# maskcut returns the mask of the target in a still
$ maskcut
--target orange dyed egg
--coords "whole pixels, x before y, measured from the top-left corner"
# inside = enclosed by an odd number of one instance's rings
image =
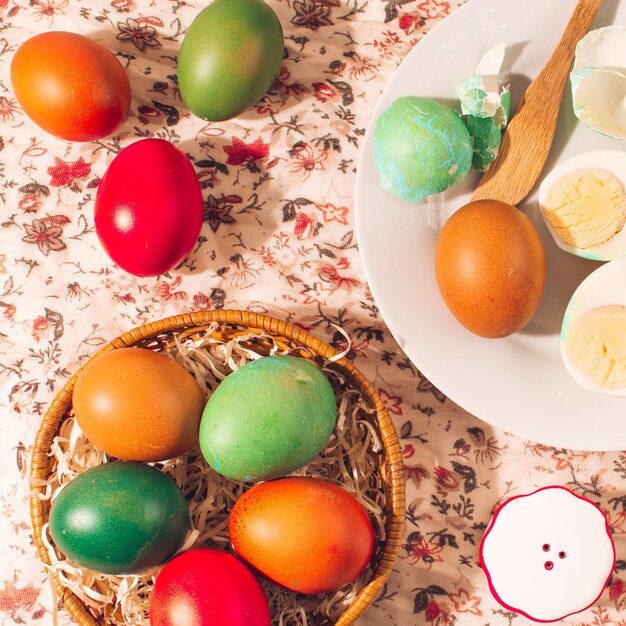
[[[205,403],[204,393],[192,375],[170,357],[145,348],[121,348],[104,353],[91,360],[78,372],[72,399],[76,420],[88,439],[96,446],[112,456],[122,460],[153,462],[166,460],[183,454],[197,444],[200,417]]]
[[[38,34],[25,41],[17,50],[11,63],[11,81],[16,98],[28,116],[44,130],[59,138],[72,141],[89,141],[105,137],[115,131],[125,120],[128,114],[131,101],[130,83],[123,66],[113,53],[92,39],[76,33],[57,31]]]
[[[229,533],[234,548],[239,555],[269,579],[287,588],[300,593],[311,594],[335,591],[357,578],[367,565],[373,553],[374,537],[371,523],[362,505],[342,487],[321,479],[308,477],[289,477],[255,485],[239,498],[232,509],[229,520]]]

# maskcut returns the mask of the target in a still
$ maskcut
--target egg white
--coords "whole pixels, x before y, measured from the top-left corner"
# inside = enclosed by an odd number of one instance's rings
[[[577,44],[573,69],[570,75],[574,113],[581,121],[594,130],[607,136],[622,139],[626,138],[626,28],[615,24],[589,31]]]
[[[609,262],[599,267],[583,280],[572,296],[564,314],[561,331],[560,344],[562,360],[569,374],[582,386],[588,390],[612,396],[622,397],[626,396],[626,389],[604,389],[594,384],[577,369],[571,362],[565,350],[570,332],[575,323],[586,313],[595,308],[612,305],[626,306],[626,256]]]

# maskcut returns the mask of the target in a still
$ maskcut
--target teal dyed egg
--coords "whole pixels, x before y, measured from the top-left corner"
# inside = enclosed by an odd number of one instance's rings
[[[472,142],[467,128],[456,111],[433,100],[419,97],[403,97],[394,101],[376,120],[374,136],[374,158],[380,177],[380,186],[389,193],[409,202],[422,202],[425,197],[439,193],[464,179],[469,171],[473,154]]]
[[[83,567],[99,572],[112,575],[138,573],[164,562],[182,546],[188,527],[188,507],[183,493],[171,478],[154,467],[136,462],[113,462],[91,468],[78,475],[61,490],[52,505],[49,520],[50,533],[57,547],[68,557]]]
[[[284,39],[281,23],[272,8],[263,0],[214,0],[194,18],[183,39],[178,58],[178,79],[181,97],[191,112],[201,118],[212,121],[222,121],[238,116],[261,99],[270,88],[280,69],[283,57]]]
[[[267,356],[247,363],[227,376],[218,386],[208,400],[201,420],[199,438],[202,454],[211,467],[226,477],[241,481],[265,480],[285,475],[310,461],[321,451],[333,431],[336,414],[336,399],[330,383],[322,371],[307,359],[290,356]]]

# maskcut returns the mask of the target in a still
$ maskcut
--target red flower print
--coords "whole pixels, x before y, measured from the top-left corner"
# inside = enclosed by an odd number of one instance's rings
[[[409,30],[414,26],[416,20],[414,16],[410,14],[405,14],[399,17],[399,27],[403,30],[408,34]]]
[[[409,557],[409,561],[412,565],[416,565],[420,563],[426,564],[427,569],[430,570],[434,562],[443,562],[442,557],[438,555],[443,550],[443,546],[437,542],[429,543],[423,535],[418,531],[410,533],[407,538],[407,542],[403,546]]]
[[[575,464],[577,456],[582,462],[587,458],[588,454],[584,453],[577,453],[570,450],[560,449],[562,450],[557,450],[551,455],[551,459],[556,462],[555,471],[560,471],[568,469],[576,469]]]
[[[62,226],[70,222],[69,217],[58,215],[34,220],[31,225],[26,224],[24,225],[27,235],[21,239],[25,242],[37,244],[40,251],[46,256],[52,251],[59,251],[65,249],[66,245],[61,239],[63,232]]]
[[[457,473],[440,466],[434,468],[436,479],[438,489],[448,492],[459,487],[461,481]]]
[[[45,17],[49,18],[53,18],[55,14],[66,15],[64,10],[68,5],[70,0],[34,0],[34,2],[30,5],[34,7],[34,12],[36,20],[39,20]]]
[[[16,312],[16,308],[15,306],[11,304],[11,305],[4,306],[3,315],[4,318],[8,321],[12,321],[14,317]]]
[[[121,13],[128,13],[135,5],[134,0],[112,0],[111,5],[117,11]]]
[[[15,119],[15,115],[22,115],[22,111],[18,105],[16,99],[9,100],[6,96],[0,96],[0,118],[3,122],[12,121]]]
[[[34,182],[33,183],[29,183],[18,189],[23,194],[18,203],[18,207],[25,212],[37,212],[43,204],[44,198],[49,196],[50,192],[48,187]]]
[[[402,447],[402,456],[404,459],[408,459],[415,455],[415,448],[413,444],[407,444]]]
[[[302,84],[295,81],[293,82],[286,82],[291,78],[291,74],[285,66],[282,66],[271,88],[271,91],[283,96],[282,101],[285,102],[289,95],[293,94],[296,98],[306,91],[306,87]]]
[[[333,292],[339,288],[343,288],[350,293],[354,287],[357,287],[361,284],[359,280],[355,278],[350,278],[339,274],[338,269],[347,269],[347,267],[341,263],[345,259],[341,259],[336,268],[332,264],[325,262],[321,262],[319,266],[318,274],[321,280],[329,284]]]
[[[326,204],[316,204],[316,207],[322,212],[325,222],[335,221],[346,226],[348,223],[347,216],[349,212],[349,207],[338,207],[330,203]]]
[[[458,592],[449,594],[449,598],[453,603],[457,612],[462,613],[470,613],[481,617],[482,613],[480,609],[481,599],[480,597],[470,595],[464,588],[459,588]]]
[[[293,7],[295,11],[295,15],[290,22],[296,26],[301,26],[316,31],[320,26],[333,25],[330,18],[331,6],[319,0],[294,0]]]
[[[317,229],[317,222],[312,215],[304,213],[298,213],[295,220],[294,233],[299,240],[311,238],[315,236]]]
[[[606,510],[605,513],[610,530],[613,535],[622,534],[626,534],[625,521],[626,523],[626,512],[622,511],[612,511]]]
[[[176,289],[182,282],[182,278],[179,274],[175,280],[170,283],[164,280],[158,282],[155,291],[157,297],[164,301],[171,301],[187,300],[188,297],[186,292],[182,291],[176,291]]]
[[[377,77],[380,63],[369,57],[362,57],[356,53],[355,53],[349,57],[350,66],[348,71],[350,78],[368,81]],[[378,48],[376,40],[375,41],[373,45]]]
[[[155,121],[162,117],[161,112],[155,108],[144,104],[140,104],[138,108],[138,117],[139,121],[143,124],[148,124],[152,121]]]
[[[148,18],[143,18],[141,21],[130,18],[124,23],[119,21],[117,25],[120,32],[117,36],[117,40],[132,43],[139,51],[143,51],[147,47],[157,47],[161,45],[157,37],[157,32],[154,26],[150,25]]]
[[[437,602],[433,600],[430,600],[427,605],[425,609],[425,616],[428,621],[434,621],[442,613],[441,608]]]
[[[260,246],[259,253],[262,259],[264,264],[272,267],[277,264],[277,260],[274,253],[271,248],[264,246]]]
[[[617,600],[622,596],[623,596],[626,591],[624,583],[620,578],[614,579],[609,588],[609,596],[610,600],[615,602]]]
[[[276,99],[271,98],[269,94],[266,94],[264,98],[262,99],[255,105],[255,109],[258,115],[275,115],[279,112],[282,102],[280,98]]]
[[[26,194],[19,200],[18,207],[22,210],[26,212],[37,212],[41,208],[42,204],[42,199],[41,195],[34,193]]]
[[[20,382],[13,386],[9,395],[9,399],[14,411],[17,413],[23,413],[27,412],[28,407],[31,406],[38,390],[38,383],[34,382]],[[3,611],[3,593],[0,591],[0,611]]]
[[[399,396],[394,396],[389,394],[383,389],[379,387],[378,392],[380,397],[387,409],[389,413],[399,416],[403,415],[402,406],[401,408],[402,398]]]
[[[428,470],[425,466],[419,464],[414,466],[406,466],[405,471],[406,479],[412,483],[415,487],[419,489],[424,478],[429,478],[430,474]]]
[[[318,170],[324,170],[323,161],[327,160],[328,155],[327,151],[322,150],[316,155],[312,147],[307,144],[302,144],[292,151],[294,161],[290,170],[295,173],[305,171],[304,180],[308,179],[313,171]]]
[[[430,19],[442,18],[448,15],[450,11],[450,6],[448,2],[437,0],[428,0],[418,5],[418,9],[423,16]]]
[[[326,297],[330,292],[324,288],[322,284],[315,282],[312,288],[306,289],[299,293],[304,296],[303,304],[311,304],[318,303],[323,306],[327,305],[326,304]]]
[[[43,316],[38,316],[33,322],[33,326],[32,335],[35,340],[38,341],[44,336],[46,335],[50,327],[49,321]]]
[[[39,596],[40,590],[35,588],[30,582],[26,587],[19,588],[10,582],[6,582],[4,590],[0,590],[0,612],[11,615],[15,615],[20,610],[31,611]]]
[[[256,278],[260,277],[261,271],[265,268],[257,268],[253,261],[248,259],[244,259],[239,253],[230,258],[232,259],[234,265],[233,265],[230,276],[231,284],[236,287],[241,287],[246,288],[252,286]]]
[[[315,96],[319,101],[324,102],[334,99],[339,95],[339,91],[335,87],[330,84],[326,82],[316,82],[312,84],[315,91]]]
[[[267,158],[269,154],[269,144],[264,144],[261,137],[249,144],[244,143],[243,141],[235,137],[233,137],[231,146],[224,146],[223,149],[228,155],[227,164],[232,165],[239,165]]]
[[[425,21],[417,12],[403,14],[399,17],[398,24],[399,28],[404,31],[406,35],[409,35],[416,31],[419,28],[424,25]]]
[[[69,186],[72,190],[79,191],[76,181],[86,179],[89,175],[91,171],[91,164],[84,161],[81,156],[76,162],[66,162],[55,156],[55,165],[47,169],[48,173],[51,177],[50,185],[57,187]]]
[[[209,296],[201,292],[199,292],[193,296],[193,310],[209,310],[211,307],[211,301]]]

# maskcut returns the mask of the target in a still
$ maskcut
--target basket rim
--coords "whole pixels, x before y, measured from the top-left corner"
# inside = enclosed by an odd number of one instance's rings
[[[384,403],[373,386],[353,364],[329,345],[298,326],[271,316],[242,310],[221,310],[197,311],[168,317],[133,328],[112,340],[91,356],[71,377],[53,399],[44,415],[34,441],[29,473],[31,484],[29,499],[31,520],[37,552],[44,566],[51,564],[48,549],[42,538],[42,530],[48,518],[49,503],[41,497],[45,490],[40,481],[47,480],[52,462],[49,452],[51,444],[60,423],[71,403],[73,389],[79,372],[92,360],[107,351],[134,346],[143,341],[155,338],[162,333],[206,326],[214,322],[223,325],[236,326],[262,331],[297,342],[325,359],[331,359],[354,384],[361,388],[365,400],[373,406],[385,454],[390,490],[390,511],[386,523],[386,538],[373,577],[358,593],[353,601],[336,622],[336,626],[346,626],[353,623],[376,598],[390,575],[400,549],[405,527],[405,474],[398,435]],[[47,571],[48,576],[59,598],[80,626],[96,626],[104,623],[94,618],[77,596],[62,584],[54,573]]]

